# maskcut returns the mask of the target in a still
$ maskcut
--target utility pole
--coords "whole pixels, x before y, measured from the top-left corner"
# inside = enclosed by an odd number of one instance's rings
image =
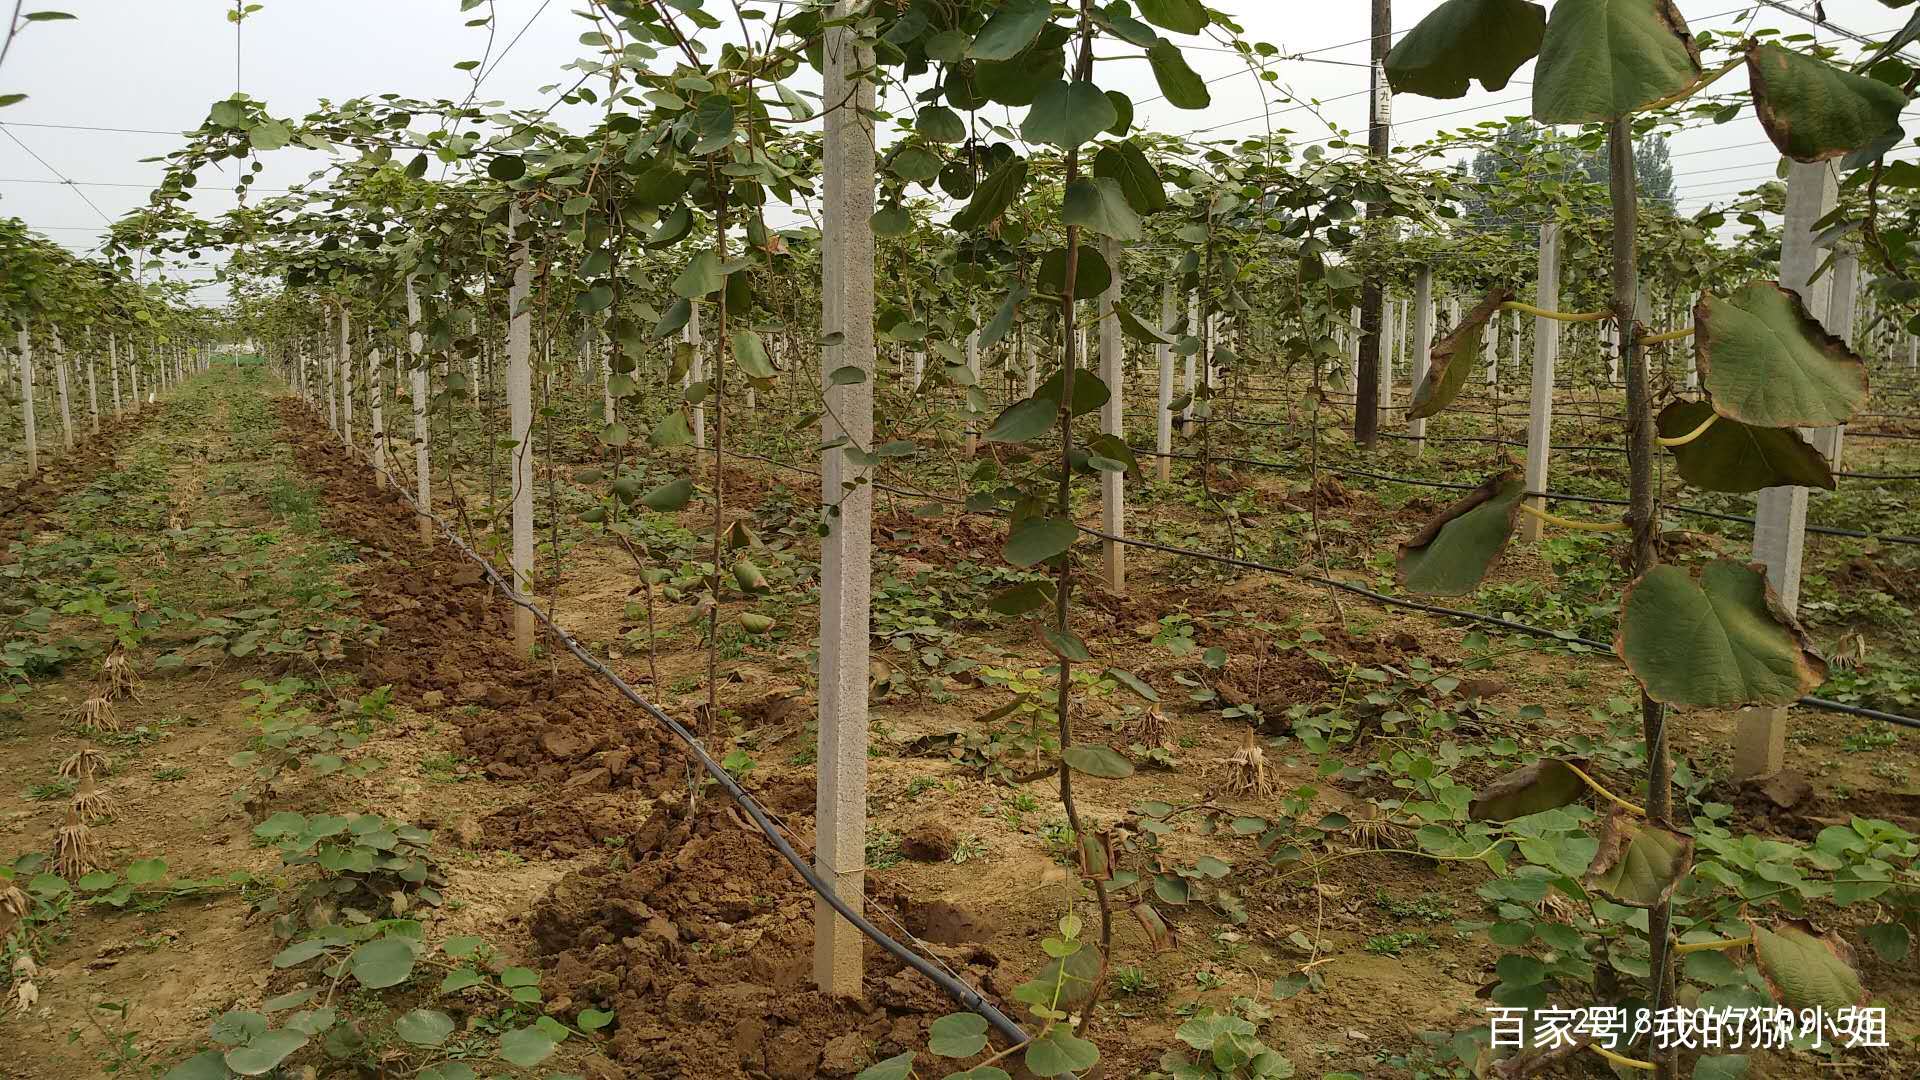
[[[1362,448],[1371,448],[1376,444],[1380,421],[1379,408],[1380,380],[1378,359],[1381,347],[1383,290],[1379,281],[1370,279],[1363,286],[1361,301],[1361,339],[1355,407],[1355,443]],[[1391,90],[1385,77],[1384,60],[1391,45],[1391,0],[1371,0],[1371,48],[1369,142],[1370,155],[1384,162],[1388,154],[1390,134]],[[1380,203],[1369,203],[1364,213],[1368,221],[1384,215],[1387,209]]]

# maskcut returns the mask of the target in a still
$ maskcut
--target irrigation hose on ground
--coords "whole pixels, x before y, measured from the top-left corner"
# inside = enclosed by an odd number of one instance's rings
[[[514,605],[527,609],[573,656],[672,733],[688,749],[728,798],[749,815],[758,830],[814,891],[866,937],[926,977],[959,1004],[988,1021],[1002,1036],[1016,1044],[1028,1042],[1029,1036],[1021,1026],[999,1010],[978,991],[945,972],[871,923],[842,899],[784,839],[754,798],[702,747],[697,737],[584,650],[575,638],[555,624],[544,611],[506,582],[488,560],[468,546],[443,519],[421,508],[411,493],[377,461],[368,461],[372,468],[389,479],[389,487],[411,506],[415,514],[432,522],[450,544],[478,566],[489,583]]]

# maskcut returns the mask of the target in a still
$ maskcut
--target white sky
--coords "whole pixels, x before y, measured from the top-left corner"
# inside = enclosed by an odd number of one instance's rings
[[[178,131],[198,125],[212,103],[235,90],[236,33],[220,0],[29,0],[27,8],[69,10],[78,20],[35,24],[17,41],[0,76],[0,93],[26,92],[28,100],[0,111],[0,215],[13,216],[78,251],[97,244],[105,219],[142,205],[162,168],[138,161],[176,148]],[[452,65],[481,56],[486,31],[466,28],[457,0],[264,0],[264,9],[247,18],[240,43],[240,86],[278,115],[301,116],[325,96],[334,101],[389,91],[420,98],[464,98],[471,79]],[[1279,63],[1280,83],[1302,98],[1319,97],[1326,117],[1365,136],[1369,5],[1363,0],[1210,0],[1244,25],[1249,40],[1270,42],[1286,54],[1314,50],[1312,59]],[[525,108],[548,104],[537,88],[563,80],[562,65],[586,51],[576,39],[589,26],[566,0],[499,0],[497,53],[524,28],[524,34],[487,78],[481,97]],[[1143,60],[1104,66],[1099,81],[1134,97],[1140,126],[1178,133],[1209,127],[1219,136],[1256,134],[1265,128],[1259,84],[1230,52],[1195,49],[1188,62],[1212,83],[1213,103],[1206,111],[1186,111],[1146,100],[1158,94]],[[1681,132],[1672,145],[1681,210],[1728,198],[1772,175],[1778,160],[1749,111],[1730,123]],[[1531,63],[1500,93],[1473,90],[1462,100],[1398,97],[1394,108],[1396,144],[1419,142],[1439,130],[1527,111]],[[1911,14],[1870,0],[1824,0],[1830,21],[1871,37],[1884,36]],[[1693,29],[1733,28],[1756,5],[1750,0],[1678,0]],[[318,155],[283,150],[269,156],[259,189],[283,187],[319,164]],[[229,186],[205,175],[191,208],[210,217],[234,205]],[[1753,25],[1837,38],[1787,14],[1762,7]],[[1312,113],[1296,109],[1274,118],[1309,140],[1327,134]],[[1398,0],[1395,31],[1408,30],[1441,0]],[[202,299],[217,303],[220,292],[210,287]],[[1721,85],[1738,89],[1737,72]]]

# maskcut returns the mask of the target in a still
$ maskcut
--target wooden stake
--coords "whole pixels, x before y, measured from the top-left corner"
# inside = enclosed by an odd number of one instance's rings
[[[820,673],[815,866],[843,902],[858,912],[864,905],[867,778],[872,486],[839,446],[822,452],[822,502],[838,506],[823,540],[819,640]],[[844,437],[850,446],[870,450],[873,437],[874,309],[874,240],[869,222],[875,202],[874,86],[855,74],[873,65],[872,51],[860,49],[850,26],[831,26],[824,37],[824,99],[847,104],[824,112],[822,333],[841,333],[840,344],[824,348],[820,369],[827,410],[821,424],[824,444]],[[815,985],[830,994],[856,997],[862,990],[864,937],[823,899],[816,902],[813,972]],[[829,373],[849,365],[867,373],[858,383],[834,386]],[[856,7],[850,0],[836,0],[832,15],[842,19]]]

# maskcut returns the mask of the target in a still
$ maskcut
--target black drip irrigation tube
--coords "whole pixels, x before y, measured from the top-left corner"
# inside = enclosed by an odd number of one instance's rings
[[[607,682],[633,704],[639,706],[680,741],[734,804],[747,813],[763,836],[815,892],[867,938],[935,983],[948,997],[979,1015],[1015,1045],[1030,1042],[1030,1037],[1021,1026],[999,1010],[980,993],[882,931],[844,901],[794,849],[750,794],[702,747],[697,737],[584,650],[575,638],[555,624],[547,614],[506,582],[488,560],[473,550],[439,517],[423,509],[403,485],[376,461],[371,466],[391,481],[390,486],[421,516],[434,523],[448,542],[479,566],[488,582],[513,604],[531,612],[576,659]]]
[[[1354,584],[1255,561],[1115,535],[1075,523],[1080,533],[1127,546],[1269,573],[1341,590],[1385,605],[1504,628],[1540,638],[1574,643],[1610,655],[1616,655],[1609,643],[1478,613],[1390,596]],[[1803,707],[1858,716],[1920,731],[1920,719],[1806,695],[1796,702]],[[878,491],[958,506],[969,512],[1005,518],[1005,510],[975,510],[966,500],[874,482],[871,486]],[[765,456],[723,449],[723,455],[765,463],[809,476],[819,476],[814,471]]]

